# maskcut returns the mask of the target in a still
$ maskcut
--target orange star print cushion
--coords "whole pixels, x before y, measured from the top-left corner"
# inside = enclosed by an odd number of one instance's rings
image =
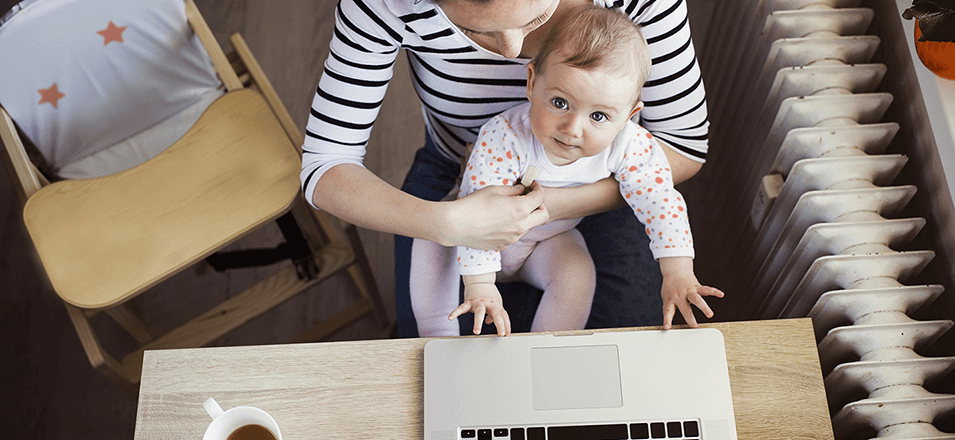
[[[183,0],[37,0],[29,2],[0,25],[0,53],[4,54],[0,69],[0,103],[53,167],[63,169],[145,132],[213,95],[218,95],[220,85],[207,55],[187,24]]]

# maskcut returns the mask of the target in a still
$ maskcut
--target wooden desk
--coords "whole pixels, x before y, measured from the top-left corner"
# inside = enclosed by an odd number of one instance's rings
[[[210,421],[201,404],[207,397],[214,397],[224,409],[242,405],[258,406],[271,414],[280,425],[284,439],[422,439],[423,348],[428,339],[389,340],[147,351],[144,360],[135,439],[200,439]],[[724,334],[739,439],[833,439],[823,383],[810,319],[710,324]]]

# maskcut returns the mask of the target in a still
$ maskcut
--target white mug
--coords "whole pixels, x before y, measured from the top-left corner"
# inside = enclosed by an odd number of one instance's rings
[[[243,425],[254,424],[261,425],[271,430],[277,440],[283,439],[276,421],[266,412],[258,408],[247,406],[240,406],[224,411],[212,397],[203,402],[203,406],[213,420],[203,436],[203,440],[225,440],[234,431]]]

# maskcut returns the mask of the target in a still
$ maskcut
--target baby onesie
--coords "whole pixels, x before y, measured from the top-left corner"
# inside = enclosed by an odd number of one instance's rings
[[[581,158],[570,164],[556,167],[547,157],[543,145],[533,136],[529,117],[530,103],[526,103],[501,113],[483,126],[464,171],[459,196],[463,197],[477,190],[492,185],[513,185],[532,165],[540,170],[535,180],[545,187],[571,187],[595,182],[611,175],[619,182],[620,192],[639,220],[645,225],[650,241],[650,248],[655,258],[685,256],[694,257],[692,238],[683,197],[673,186],[669,165],[661,146],[654,141],[650,133],[630,120],[607,149],[595,156]],[[534,244],[574,227],[581,219],[553,221],[533,229],[520,241],[501,252],[458,247],[457,258],[461,275],[474,275],[501,271],[505,274],[514,274],[533,249]]]

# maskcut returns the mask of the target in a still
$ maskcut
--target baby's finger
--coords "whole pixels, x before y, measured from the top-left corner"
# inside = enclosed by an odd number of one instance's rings
[[[460,305],[452,311],[448,318],[449,320],[453,320],[465,313],[471,310],[471,305],[470,301],[466,301]]]
[[[482,325],[485,319],[486,308],[480,305],[473,309],[474,317],[473,334],[477,335],[481,334]]]
[[[689,303],[682,303],[679,307],[681,313],[684,319],[688,325],[692,328],[699,328],[699,324],[697,322],[693,313],[692,308]],[[691,294],[691,296],[697,296],[692,294]]]
[[[507,332],[507,326],[506,319],[504,315],[503,310],[492,312],[490,316],[493,317],[493,323],[497,330],[497,334],[500,336],[506,336]]]
[[[663,312],[663,325],[664,329],[670,329],[672,323],[672,319],[675,313],[675,309],[674,304],[670,303],[664,305]]]
[[[698,293],[702,296],[712,296],[721,298],[724,296],[724,292],[714,287],[706,286],[698,286],[696,289]]]
[[[687,297],[688,301],[694,305],[702,311],[707,318],[712,318],[714,314],[710,307],[708,305],[703,297],[697,294],[691,292]]]
[[[509,318],[509,314],[504,309],[503,313],[506,329],[506,334],[511,334],[512,332],[511,326],[511,322]]]

